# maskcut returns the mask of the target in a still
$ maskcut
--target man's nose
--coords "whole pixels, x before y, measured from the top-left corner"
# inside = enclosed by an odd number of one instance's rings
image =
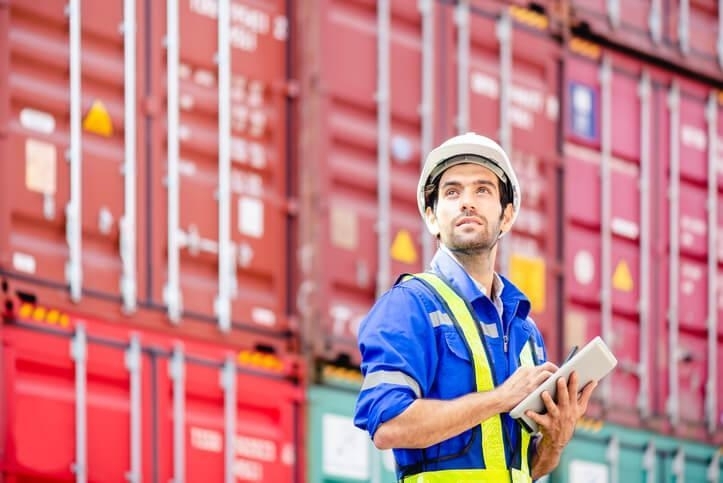
[[[466,189],[461,191],[460,198],[460,207],[461,211],[470,211],[470,210],[474,211],[475,209],[474,191],[472,190]]]

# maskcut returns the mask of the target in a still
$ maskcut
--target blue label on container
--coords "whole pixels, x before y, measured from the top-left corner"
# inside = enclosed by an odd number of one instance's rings
[[[597,92],[590,86],[573,82],[570,82],[569,86],[570,124],[570,131],[575,135],[593,141],[597,141],[599,137],[598,128],[598,99]]]

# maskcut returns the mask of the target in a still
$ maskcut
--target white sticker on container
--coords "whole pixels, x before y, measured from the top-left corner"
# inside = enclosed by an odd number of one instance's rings
[[[238,204],[238,229],[241,234],[257,238],[262,238],[264,234],[264,205],[262,201],[257,198],[244,197],[240,197]]]
[[[248,243],[242,242],[239,246],[237,251],[238,257],[238,262],[239,266],[243,268],[247,268],[250,266],[254,256],[254,251],[252,247]]]
[[[45,134],[49,134],[55,131],[55,117],[49,113],[29,108],[23,108],[20,113],[20,123],[24,128]]]
[[[295,446],[290,443],[285,443],[282,447],[280,458],[282,464],[287,466],[291,466],[295,463],[296,459],[295,454]]]
[[[259,462],[247,460],[242,458],[238,458],[234,461],[233,468],[234,477],[243,481],[264,481],[263,470],[263,465]]]
[[[609,481],[608,467],[603,464],[580,460],[572,460],[569,465],[569,481],[572,482],[597,483],[608,483]]]
[[[353,251],[357,249],[359,244],[358,216],[355,211],[348,208],[333,206],[330,213],[330,220],[331,240],[333,245],[337,247]]]
[[[196,175],[197,171],[196,163],[188,160],[180,159],[178,165],[178,169],[179,175],[188,177],[192,177]]]
[[[683,146],[702,152],[706,151],[707,145],[707,135],[704,130],[692,125],[686,124],[681,125],[681,142]]]
[[[333,414],[323,414],[322,419],[322,471],[325,477],[337,477],[364,480],[369,479],[369,438],[365,432],[355,427],[351,418]]]
[[[614,234],[633,240],[637,240],[639,233],[639,227],[637,223],[633,221],[615,217],[611,221],[611,229]]]
[[[222,436],[220,432],[210,429],[195,427],[190,427],[190,443],[192,448],[207,452],[218,453],[222,453],[223,443]]]
[[[36,262],[35,258],[31,255],[19,252],[15,252],[13,255],[13,267],[16,271],[31,274],[35,274],[36,270]]]
[[[275,462],[277,459],[277,447],[275,442],[270,440],[242,435],[236,435],[235,446],[236,455],[247,458],[267,462]]]
[[[573,269],[576,281],[583,285],[587,285],[591,283],[594,277],[595,271],[595,265],[593,255],[589,252],[585,250],[581,250],[574,256],[574,267]]]
[[[497,79],[482,72],[474,72],[471,74],[470,85],[471,91],[476,94],[495,99],[499,98],[499,85]]]
[[[48,195],[53,195],[56,191],[56,170],[57,154],[55,145],[35,139],[27,139],[25,147],[25,185],[28,190]]]
[[[200,86],[205,87],[212,88],[215,84],[215,76],[214,72],[204,69],[198,69],[193,72],[193,82]]]
[[[414,149],[411,140],[404,136],[397,135],[392,138],[391,145],[391,153],[393,158],[401,163],[405,163],[411,160],[414,153]]]
[[[252,320],[256,323],[267,327],[271,327],[275,326],[277,322],[275,313],[272,310],[264,308],[256,307],[252,309],[251,314]]]

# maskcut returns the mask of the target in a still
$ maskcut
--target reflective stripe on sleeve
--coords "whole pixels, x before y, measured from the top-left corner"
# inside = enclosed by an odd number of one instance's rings
[[[433,327],[443,326],[441,325],[453,326],[453,323],[451,319],[447,314],[440,311],[436,311],[429,314],[430,319]]]
[[[382,384],[389,384],[411,388],[417,398],[421,398],[421,390],[419,384],[411,377],[400,371],[389,371],[383,370],[369,373],[365,376],[361,391],[364,391],[375,387]]]

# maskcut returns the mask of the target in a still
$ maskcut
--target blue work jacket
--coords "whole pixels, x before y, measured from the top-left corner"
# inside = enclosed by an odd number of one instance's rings
[[[434,323],[435,314],[446,313],[444,306],[419,280],[411,279],[397,284],[381,297],[360,324],[358,339],[362,360],[363,385],[357,400],[354,423],[373,437],[380,425],[400,414],[417,398],[452,399],[476,391],[473,363],[462,335],[454,326]],[[529,316],[530,302],[509,280],[502,277],[504,287],[500,296],[504,307],[501,318],[492,301],[482,293],[476,284],[453,256],[441,248],[432,260],[431,270],[441,276],[468,302],[474,312],[473,316],[482,324],[486,347],[491,360],[495,387],[506,380],[520,365],[519,355],[524,345],[531,342],[534,348],[533,355],[536,364],[542,364],[547,358],[541,334]],[[483,468],[480,425],[426,449],[394,449],[398,477],[426,471]],[[520,467],[520,424],[504,413],[502,417],[508,467]]]

